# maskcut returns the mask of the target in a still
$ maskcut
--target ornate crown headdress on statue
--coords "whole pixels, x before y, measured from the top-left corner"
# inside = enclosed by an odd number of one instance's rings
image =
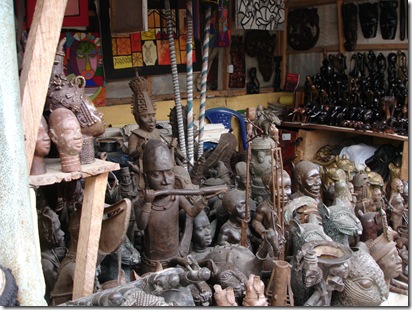
[[[137,77],[133,79],[129,82],[129,86],[133,92],[133,97],[131,109],[134,116],[145,114],[154,113],[156,112],[156,107],[155,103],[150,100],[148,93],[148,82],[145,78],[137,76]]]

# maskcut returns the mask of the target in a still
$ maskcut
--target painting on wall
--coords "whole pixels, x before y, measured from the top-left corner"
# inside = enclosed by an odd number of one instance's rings
[[[149,7],[147,11],[148,17],[147,21],[148,27],[147,31],[120,34],[111,32],[109,23],[104,20],[110,20],[110,15],[104,1],[102,1],[100,8],[102,33],[110,33],[110,36],[102,35],[104,60],[106,78],[112,79],[134,77],[137,71],[141,76],[166,74],[171,72],[171,65],[169,39],[167,28],[167,18],[165,9]],[[174,45],[177,68],[179,72],[186,72],[186,38],[187,34],[186,17],[186,6],[182,7],[172,7],[171,12],[171,16]],[[194,70],[200,70],[201,66],[201,62],[196,57],[200,54],[198,41],[193,40],[194,44],[193,51],[193,64]]]
[[[284,0],[236,0],[236,27],[239,29],[273,30],[284,30],[285,24],[285,5]]]
[[[226,48],[230,47],[230,29],[229,0],[219,0],[218,7],[215,13],[211,18],[210,35],[210,43],[212,47],[226,47]]]
[[[101,48],[101,42],[99,33],[71,32],[67,32],[63,35],[66,37],[65,52],[65,73],[69,79],[79,75],[84,76],[86,83],[85,88],[85,92],[93,101],[96,106],[104,106],[106,101],[105,83],[103,67],[103,58]]]
[[[67,3],[63,21],[62,27],[85,27],[89,26],[88,1],[84,0],[68,0]],[[36,6],[37,0],[27,0],[26,7],[27,5],[27,25],[30,29],[31,24],[33,20],[34,11]]]

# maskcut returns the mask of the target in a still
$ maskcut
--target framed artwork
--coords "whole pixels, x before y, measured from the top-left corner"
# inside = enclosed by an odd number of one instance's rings
[[[284,30],[285,24],[285,5],[284,0],[236,0],[235,10],[236,18],[236,27],[239,29],[274,30]]]
[[[62,27],[85,27],[89,26],[88,0],[68,0],[63,21]],[[37,0],[27,0],[27,24],[30,29],[33,18],[33,16]]]
[[[101,47],[100,33],[72,32],[67,32],[62,35],[66,37],[64,66],[66,76],[70,79],[81,74],[86,80],[85,92],[93,101],[96,107],[105,105],[106,98],[105,93],[105,83],[103,67],[103,59]]]
[[[230,47],[230,16],[229,14],[230,10],[229,4],[229,0],[219,0],[218,7],[215,14],[211,17],[210,36],[210,41],[211,47],[226,47],[226,48]]]
[[[148,30],[139,32],[121,34],[112,32],[110,28],[109,0],[102,0],[99,7],[101,22],[101,26],[104,66],[106,79],[110,79],[131,78],[136,76],[136,69],[141,76],[166,74],[171,72],[171,64],[169,46],[169,38],[167,28],[166,11],[162,8],[158,8],[149,5],[147,15]],[[178,72],[186,72],[186,36],[187,32],[186,25],[186,6],[180,7],[175,5],[171,10],[175,52]],[[194,39],[193,58],[193,70],[197,71],[201,71],[201,59],[197,59],[200,54],[200,43]]]

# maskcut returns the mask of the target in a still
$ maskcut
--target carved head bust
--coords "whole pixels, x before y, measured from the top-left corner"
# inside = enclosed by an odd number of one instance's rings
[[[321,180],[319,170],[317,166],[310,161],[306,160],[302,160],[297,164],[293,170],[292,180],[294,188],[299,194],[298,196],[306,195],[311,197],[317,200],[321,200]]]
[[[81,128],[78,120],[74,113],[70,110],[65,108],[58,108],[51,113],[49,117],[50,135],[51,140],[55,143],[60,154],[62,170],[64,172],[80,171],[80,160],[79,155],[82,149],[83,137],[82,138]]]
[[[49,154],[51,141],[49,136],[49,132],[48,125],[43,115],[40,122],[39,129],[37,137],[36,144],[30,175],[37,175],[47,173],[44,159],[44,157]]]

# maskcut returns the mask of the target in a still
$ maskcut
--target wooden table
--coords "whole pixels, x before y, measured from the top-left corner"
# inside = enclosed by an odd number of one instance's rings
[[[43,175],[30,176],[30,185],[35,186],[41,186],[70,181],[85,178],[85,185],[83,197],[76,262],[76,266],[73,287],[73,300],[93,294],[97,257],[103,214],[105,193],[107,184],[108,172],[121,169],[118,163],[109,162],[97,159],[92,164],[81,165],[81,171],[68,173],[61,172],[60,158],[45,158],[47,173]]]

